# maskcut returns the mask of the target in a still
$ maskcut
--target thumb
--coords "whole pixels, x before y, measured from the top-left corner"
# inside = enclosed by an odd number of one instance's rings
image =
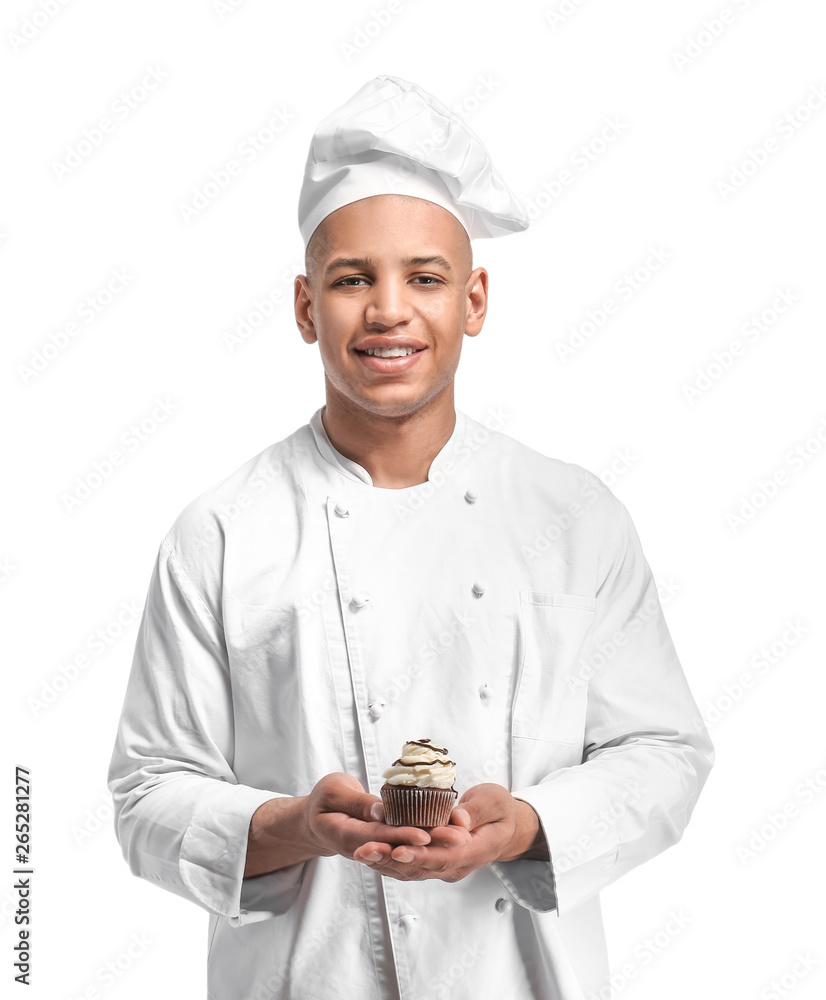
[[[472,830],[475,824],[472,814],[472,806],[462,803],[455,805],[451,813],[450,822],[455,825],[459,825],[468,830]]]
[[[374,795],[366,792],[360,781],[354,776],[343,772],[328,776],[328,782],[326,800],[326,811],[343,813],[353,818],[366,822],[375,821],[371,811],[381,800]]]
[[[374,795],[368,793],[364,793],[356,796],[352,802],[352,806],[349,812],[353,817],[366,822],[380,822],[384,820],[384,810],[382,800]]]
[[[379,799],[372,802],[369,810],[371,819],[376,822],[385,822],[385,813],[383,801]]]
[[[478,803],[474,801],[476,796],[472,787],[463,794],[454,806],[451,815],[451,823],[459,825],[471,832],[479,824],[481,820]]]

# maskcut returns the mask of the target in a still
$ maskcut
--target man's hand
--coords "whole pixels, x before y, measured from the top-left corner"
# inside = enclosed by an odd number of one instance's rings
[[[379,796],[366,793],[359,779],[350,774],[337,771],[321,778],[307,797],[305,812],[308,833],[316,847],[316,853],[322,857],[340,854],[346,858],[352,858],[355,851],[367,841],[381,843],[385,846],[399,844],[429,844],[431,839],[427,831],[414,826],[388,826],[383,821],[383,813],[379,812],[376,819],[372,810],[383,808]]]
[[[357,777],[341,772],[334,772],[321,778],[308,795],[279,797],[263,803],[252,816],[249,831],[244,878],[254,878],[315,857],[341,855],[352,860],[356,850],[367,842],[388,847],[404,844],[419,845],[438,844],[443,846],[463,844],[471,838],[466,829],[458,826],[436,828],[430,833],[418,827],[387,826],[383,821],[383,807],[380,797],[366,793]]]
[[[407,881],[434,878],[449,882],[456,882],[492,861],[507,861],[523,856],[540,860],[549,860],[537,813],[528,803],[515,798],[503,786],[493,783],[483,783],[469,788],[453,808],[449,825],[430,829],[431,843],[426,846],[415,846],[408,842],[402,846],[392,846],[392,842],[379,838],[358,848],[352,857],[384,875]],[[465,843],[445,842],[446,838],[459,829],[467,834]]]

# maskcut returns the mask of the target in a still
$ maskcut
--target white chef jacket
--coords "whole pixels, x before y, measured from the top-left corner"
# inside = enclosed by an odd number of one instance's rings
[[[109,773],[117,836],[130,871],[209,911],[208,1000],[327,1000],[433,1000],[437,998],[581,1000],[611,996],[599,890],[680,840],[714,760],[714,750],[672,644],[649,566],[626,508],[596,476],[576,465],[547,457],[457,410],[453,434],[433,460],[426,483],[401,489],[375,487],[367,470],[334,449],[321,423],[322,406],[306,425],[266,449],[184,508],[161,543],[140,627]],[[306,795],[329,772],[348,772],[374,795],[405,740],[423,737],[447,747],[457,765],[456,790],[495,781],[536,809],[552,860],[492,862],[457,882],[396,880],[342,856],[317,857],[262,876],[243,879],[250,816],[273,797]]]

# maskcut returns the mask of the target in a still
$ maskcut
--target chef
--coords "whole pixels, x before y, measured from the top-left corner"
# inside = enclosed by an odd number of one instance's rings
[[[301,337],[320,351],[327,400],[305,424],[188,504],[162,539],[147,595],[109,772],[118,840],[131,872],[207,910],[209,1000],[431,1000],[435,998],[593,1000],[612,997],[599,890],[679,841],[714,762],[714,750],[672,644],[649,565],[626,507],[597,477],[580,466],[542,455],[506,434],[501,413],[472,417],[454,407],[454,378],[464,338],[482,332],[489,275],[473,264],[470,240],[515,235],[529,225],[526,214],[465,122],[423,89],[398,77],[379,75],[320,124],[312,139],[298,205],[307,269],[295,282],[295,314]],[[421,738],[445,748],[456,765],[457,800],[448,825],[427,830],[386,825],[379,790],[405,742]]]

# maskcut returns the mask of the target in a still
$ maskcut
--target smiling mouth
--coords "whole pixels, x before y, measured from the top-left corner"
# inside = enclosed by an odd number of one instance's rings
[[[357,353],[364,355],[386,358],[404,357],[419,352],[424,349],[417,349],[406,347],[399,348],[372,348],[364,350],[355,349]]]

